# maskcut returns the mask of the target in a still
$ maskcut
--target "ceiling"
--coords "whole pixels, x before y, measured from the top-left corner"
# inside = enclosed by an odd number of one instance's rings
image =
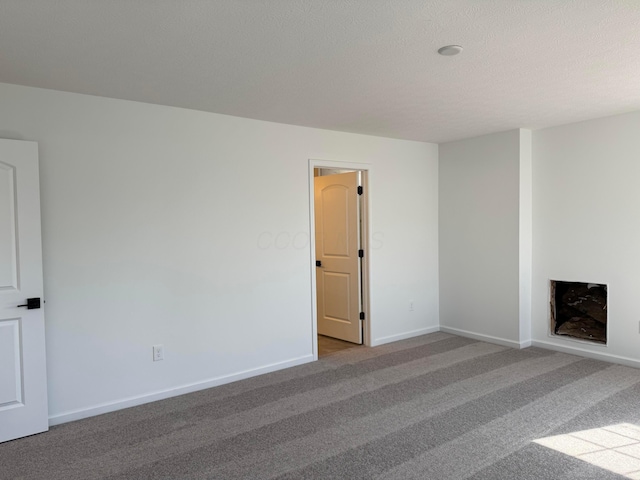
[[[175,106],[289,124],[429,142],[442,142],[521,127],[533,129],[626,112],[640,110],[640,0],[95,0],[0,0],[0,82]],[[461,44],[465,50],[456,57],[439,56],[436,49],[447,44]]]

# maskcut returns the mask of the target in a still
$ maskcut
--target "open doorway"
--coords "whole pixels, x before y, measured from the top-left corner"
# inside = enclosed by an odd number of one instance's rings
[[[370,169],[365,164],[347,164],[310,160],[311,235],[312,245],[313,350],[315,358],[351,347],[370,344],[370,319],[368,295],[368,219],[369,207],[368,184]]]

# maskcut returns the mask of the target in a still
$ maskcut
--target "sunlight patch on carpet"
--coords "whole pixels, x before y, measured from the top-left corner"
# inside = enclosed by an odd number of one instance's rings
[[[640,426],[627,423],[623,423],[609,426],[538,439],[535,443],[571,456],[630,479],[640,480]]]

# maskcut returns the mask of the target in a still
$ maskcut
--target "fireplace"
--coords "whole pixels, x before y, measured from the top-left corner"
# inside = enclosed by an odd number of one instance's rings
[[[607,344],[607,285],[603,284],[561,281],[551,280],[550,285],[550,308],[551,330],[552,334],[600,344]]]

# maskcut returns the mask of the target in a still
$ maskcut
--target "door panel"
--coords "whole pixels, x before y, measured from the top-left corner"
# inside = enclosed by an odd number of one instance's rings
[[[344,273],[328,272],[324,268],[321,272],[324,292],[323,298],[324,316],[337,321],[344,321],[349,322],[351,310],[350,299],[351,299],[350,284],[351,275]]]
[[[36,143],[10,140],[0,140],[0,442],[48,430],[48,416],[44,330],[44,314],[42,308],[29,310],[20,306],[26,303],[27,298],[43,297],[38,159]]]
[[[0,408],[17,404],[22,403],[22,381],[21,374],[22,366],[20,346],[20,323],[18,319],[7,319],[0,322]]]
[[[348,185],[336,184],[331,184],[322,188],[320,197],[322,213],[321,215],[323,235],[320,236],[321,243],[322,255],[326,257],[349,257],[350,237],[351,232],[349,226],[349,220],[354,220],[349,218],[349,196],[350,192]]]
[[[360,314],[360,285],[359,271],[360,259],[358,255],[359,244],[358,179],[357,171],[349,173],[315,177],[315,217],[316,239],[316,260],[321,261],[321,266],[316,267],[318,333],[324,335],[360,344],[362,343],[362,332]]]
[[[17,254],[16,249],[16,223],[15,200],[15,168],[7,164],[0,161],[0,227],[0,269],[0,289],[4,290],[17,288],[16,267]]]

